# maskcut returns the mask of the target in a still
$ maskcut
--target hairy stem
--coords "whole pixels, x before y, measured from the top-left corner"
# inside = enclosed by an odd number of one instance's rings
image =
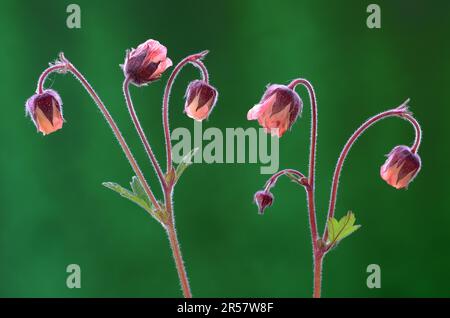
[[[61,54],[60,56],[61,60],[58,64],[51,66],[44,71],[40,77],[38,83],[38,92],[42,92],[46,78],[53,72],[58,71],[70,71],[80,82],[94,101],[110,126],[133,170],[140,181],[153,204],[157,209],[161,208],[143,175],[140,168],[131,151],[120,131],[117,125],[104,104],[90,84],[80,72]]]
[[[321,289],[322,273],[322,269],[324,254],[319,253],[314,255],[314,286],[313,297],[316,298],[320,298],[321,296]]]
[[[164,91],[163,102],[163,124],[166,149],[166,156],[167,160],[166,165],[166,173],[170,173],[172,170],[172,148],[170,136],[169,117],[169,100],[171,91],[175,78],[186,64],[191,63],[201,70],[203,81],[208,82],[209,79],[207,70],[204,64],[199,60],[209,52],[204,51],[197,54],[190,55],[181,61],[174,69],[168,80]],[[172,251],[178,274],[183,292],[185,298],[191,298],[192,296],[186,271],[182,257],[180,248],[175,229],[175,219],[172,204],[172,195],[174,185],[166,182],[166,186],[164,192],[166,206],[166,210],[170,217],[167,226],[167,230]]]
[[[338,188],[340,175],[342,170],[343,164],[351,148],[355,142],[369,127],[383,119],[390,117],[398,117],[403,118],[411,123],[415,127],[416,136],[412,151],[417,151],[421,141],[421,132],[420,127],[416,120],[409,114],[407,107],[407,100],[401,105],[394,109],[389,110],[376,115],[370,118],[359,127],[348,140],[343,149],[338,159],[334,173],[332,183],[327,220],[331,219],[334,215]],[[327,225],[326,221],[323,239],[325,243],[328,237]]]
[[[409,114],[404,114],[403,118],[404,117],[407,120],[414,126],[415,132],[415,140],[413,146],[411,147],[411,151],[415,154],[418,150],[421,142],[422,134],[421,128],[419,123],[418,123],[416,119]]]
[[[288,86],[289,88],[293,89],[300,84],[304,86],[307,90],[309,95],[311,108],[311,126],[310,143],[309,166],[308,184],[306,188],[307,189],[308,207],[309,221],[311,232],[313,254],[314,256],[314,288],[313,297],[320,297],[320,291],[321,285],[320,281],[321,269],[321,260],[318,262],[317,256],[320,251],[318,245],[319,233],[318,235],[317,226],[315,204],[315,174],[317,139],[318,117],[316,94],[312,85],[308,80],[300,78],[292,81]],[[316,267],[317,262],[319,265],[319,274],[317,274]],[[319,280],[315,279],[319,275]]]
[[[43,88],[45,81],[50,74],[57,71],[67,71],[66,69],[66,65],[62,63],[58,63],[54,65],[52,65],[45,70],[43,72],[40,76],[38,80],[37,88],[36,92],[42,95],[44,88]]]
[[[314,196],[313,189],[308,185],[306,186],[307,194],[307,200],[308,208],[309,222],[311,231],[311,235],[313,251],[313,255],[315,255],[319,250],[317,245],[318,241],[319,235],[317,230],[316,215],[314,200]]]
[[[125,78],[123,85],[123,91],[125,96],[127,107],[135,127],[143,144],[147,154],[157,175],[163,190],[164,191],[167,185],[164,175],[156,158],[153,152],[149,142],[143,130],[136,112],[130,95],[129,88],[130,78]]]
[[[175,228],[174,214],[173,211],[171,199],[171,193],[165,193],[170,199],[166,204],[166,209],[170,217],[169,222],[166,227],[173,255],[174,260],[178,274],[184,297],[187,298],[192,298],[192,294],[190,289],[189,282],[186,270],[184,264]]]
[[[209,83],[209,76],[208,71],[206,67],[202,61],[200,60],[194,60],[190,62],[192,64],[200,70],[202,76],[202,80],[207,83]],[[206,50],[205,52],[207,52]]]
[[[186,64],[191,63],[193,64],[201,70],[203,78],[208,83],[208,73],[206,68],[200,60],[203,57],[209,52],[205,51],[199,53],[191,55],[183,59],[174,69],[172,73],[169,78],[165,88],[163,99],[163,122],[166,150],[167,161],[166,165],[167,173],[169,173],[172,169],[172,148],[170,136],[169,117],[169,100],[172,87],[175,79],[181,70]]]
[[[265,188],[264,186],[265,191],[271,190],[269,189],[273,187],[274,187],[279,178],[283,175],[290,174],[295,175],[298,179],[299,182],[302,182],[307,179],[302,173],[296,170],[292,169],[285,169],[278,172],[271,176],[269,180],[266,183]]]
[[[313,241],[312,243],[313,247],[313,252],[315,253],[317,249],[317,240],[318,236],[316,220],[315,203],[315,163],[316,159],[317,137],[318,116],[317,115],[317,101],[314,89],[312,85],[309,81],[305,79],[300,78],[292,81],[288,86],[289,88],[294,89],[299,84],[304,86],[307,90],[310,98],[311,112],[311,134],[309,164],[308,187],[308,202],[309,218]]]
[[[310,139],[311,137],[310,147],[309,170],[309,178],[308,180],[314,194],[315,191],[315,168],[317,141],[317,130],[318,122],[317,105],[317,101],[314,89],[312,85],[308,80],[304,79],[295,79],[287,86],[292,89],[293,89],[300,84],[304,86],[307,90],[310,98],[311,112],[311,132]]]

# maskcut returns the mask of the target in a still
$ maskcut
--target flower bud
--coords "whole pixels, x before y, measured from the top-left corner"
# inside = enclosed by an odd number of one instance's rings
[[[167,56],[167,48],[159,43],[158,41],[150,39],[140,45],[136,48],[127,53],[124,65],[122,66],[125,76],[130,77],[131,82],[137,86],[141,86],[160,78],[163,72],[172,65],[172,61]]]
[[[390,185],[397,189],[406,188],[409,184],[415,177],[419,171],[421,167],[421,159],[417,154],[412,152],[410,148],[406,146],[396,146],[387,156],[388,158],[385,163],[380,170],[380,174],[383,180],[384,180]]]
[[[197,121],[201,121],[208,118],[209,115],[214,107],[216,103],[218,94],[216,89],[204,81],[202,80],[195,80],[189,84],[185,96],[186,100],[185,105],[185,111],[187,115]]]
[[[274,198],[271,192],[267,191],[258,191],[254,196],[254,200],[258,207],[259,213],[260,215],[264,214],[264,210],[268,207],[272,205]]]
[[[26,101],[26,114],[30,116],[38,131],[46,135],[62,128],[64,121],[62,113],[62,100],[56,91],[48,89],[39,94],[35,94]]]
[[[256,105],[247,112],[247,120],[258,120],[259,124],[264,128],[267,133],[281,137],[294,123],[302,110],[302,101],[295,91],[284,85],[270,85],[264,94],[259,104]]]

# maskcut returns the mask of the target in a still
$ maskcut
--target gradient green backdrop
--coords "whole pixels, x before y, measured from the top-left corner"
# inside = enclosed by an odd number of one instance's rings
[[[407,191],[397,191],[380,180],[379,169],[387,152],[396,145],[412,143],[413,127],[399,119],[390,119],[377,125],[355,144],[345,165],[337,205],[338,217],[352,208],[363,227],[327,256],[324,267],[323,295],[327,297],[359,297],[450,296],[449,213],[449,157],[450,9],[449,1],[376,1],[382,9],[382,29],[372,31],[366,27],[368,1],[107,1],[76,1],[81,7],[82,29],[66,28],[66,1],[2,1],[0,17],[1,60],[0,174],[0,296],[9,297],[177,297],[181,295],[166,236],[161,227],[142,210],[100,185],[104,181],[115,181],[126,186],[133,174],[110,130],[88,95],[71,76],[53,75],[46,84],[59,91],[64,101],[65,129],[47,137],[37,134],[30,120],[24,117],[23,102],[34,93],[37,77],[60,50],[85,74],[115,116],[155,190],[157,183],[128,117],[121,90],[123,75],[120,67],[126,50],[152,37],[167,45],[170,57],[176,62],[190,53],[210,49],[206,62],[213,82],[220,92],[218,105],[204,127],[256,127],[256,123],[246,121],[247,110],[258,101],[267,83],[286,83],[297,76],[306,77],[315,85],[319,106],[317,192],[319,229],[323,229],[334,163],[349,135],[369,116],[397,105],[410,96],[412,109],[423,127],[424,139],[420,152],[424,169]],[[263,217],[258,215],[251,198],[269,176],[259,175],[259,164],[199,164],[189,168],[175,191],[175,208],[178,232],[194,295],[201,297],[263,296],[274,297],[310,297],[312,282],[312,257],[304,190],[283,179],[274,191],[276,201]],[[167,73],[162,80],[142,89],[131,88],[139,114],[157,156],[164,162],[163,136],[161,126],[161,99]],[[306,91],[298,90],[305,103],[304,115],[280,141],[281,166],[307,171],[310,112]],[[184,87],[199,74],[188,66],[176,83],[172,97],[171,126],[193,128],[192,121],[182,114]],[[67,264],[78,263],[82,270],[82,289],[70,290],[65,286]],[[373,290],[366,288],[367,266],[373,263],[382,266],[382,289]]]

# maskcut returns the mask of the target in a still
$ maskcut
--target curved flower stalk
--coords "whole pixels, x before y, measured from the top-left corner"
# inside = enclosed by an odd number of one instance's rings
[[[62,100],[56,91],[44,88],[45,81],[51,73],[70,73],[74,75],[89,94],[105,118],[112,130],[135,174],[130,184],[131,191],[113,182],[106,182],[102,184],[142,207],[163,226],[167,233],[184,296],[190,299],[192,295],[175,228],[175,217],[173,209],[173,190],[182,173],[190,163],[195,151],[190,151],[176,169],[173,168],[171,152],[170,133],[168,118],[168,105],[170,92],[175,78],[183,66],[190,63],[200,69],[202,76],[201,80],[193,81],[188,87],[188,92],[186,102],[189,106],[189,117],[199,120],[207,118],[217,101],[217,91],[209,83],[209,77],[206,67],[201,60],[207,53],[207,51],[191,55],[182,60],[175,68],[170,77],[165,88],[163,104],[163,125],[165,136],[167,155],[167,169],[165,174],[160,166],[141,125],[133,104],[129,88],[130,84],[141,87],[161,78],[164,72],[172,65],[172,61],[167,56],[167,49],[156,40],[148,40],[131,51],[127,51],[125,62],[122,66],[125,77],[123,84],[123,91],[127,107],[134,125],[157,176],[163,192],[163,200],[158,200],[144,176],[127,143],[121,133],[116,123],[105,105],[87,80],[69,60],[61,53],[58,60],[44,71],[39,78],[36,93],[26,101],[26,114],[30,116],[38,131],[46,135],[54,132],[62,128],[64,121],[62,110]]]
[[[412,146],[396,146],[388,155],[387,160],[380,170],[381,178],[396,189],[406,188],[418,173],[421,167],[421,160],[417,153],[421,142],[421,129],[419,124],[408,109],[408,99],[398,107],[378,114],[370,118],[359,127],[349,139],[345,145],[338,159],[333,178],[326,225],[322,237],[318,233],[316,221],[315,198],[315,170],[318,116],[316,95],[313,87],[307,79],[294,79],[289,85],[272,85],[268,87],[260,103],[249,110],[247,116],[248,120],[258,120],[259,124],[270,134],[281,137],[295,122],[302,109],[302,101],[295,91],[296,85],[303,85],[307,90],[309,95],[311,108],[311,128],[309,162],[309,172],[307,176],[293,169],[284,169],[274,174],[267,182],[263,190],[256,192],[254,200],[258,207],[259,213],[263,214],[265,209],[273,204],[274,197],[270,190],[275,186],[278,179],[284,175],[288,176],[291,180],[305,188],[307,195],[309,222],[311,232],[313,256],[313,297],[317,298],[321,297],[322,266],[325,255],[343,239],[357,230],[360,226],[355,224],[355,215],[350,211],[338,221],[334,216],[339,180],[344,162],[353,144],[370,127],[383,119],[391,117],[398,117],[408,121],[413,125],[415,132],[415,139]],[[274,88],[281,90],[283,94],[278,93]]]

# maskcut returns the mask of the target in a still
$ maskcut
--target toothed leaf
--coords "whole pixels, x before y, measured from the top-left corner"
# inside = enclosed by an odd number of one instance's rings
[[[334,217],[328,220],[328,240],[327,244],[331,246],[335,245],[343,239],[351,234],[360,228],[360,225],[354,225],[356,219],[353,213],[350,210],[346,215],[339,220],[335,219]]]
[[[148,198],[138,178],[133,177],[131,183],[132,192],[116,183],[112,182],[106,182],[102,183],[102,185],[118,193],[123,197],[128,199],[141,207],[147,211],[153,214],[153,210],[154,208],[152,204]]]
[[[130,185],[133,191],[135,196],[136,196],[141,200],[145,202],[147,206],[151,207],[153,210],[153,205],[148,196],[146,192],[139,179],[135,176],[133,176]]]

